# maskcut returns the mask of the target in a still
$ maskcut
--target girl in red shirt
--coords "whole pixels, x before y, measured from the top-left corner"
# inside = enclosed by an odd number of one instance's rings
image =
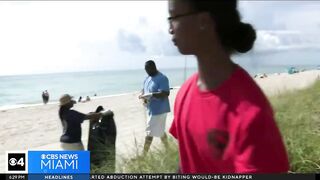
[[[172,41],[183,55],[195,55],[198,63],[198,72],[186,81],[182,86],[176,98],[174,110],[174,120],[169,132],[177,139],[179,144],[180,172],[185,173],[284,173],[288,171],[289,165],[286,151],[279,131],[275,122],[271,106],[264,94],[247,72],[231,60],[231,55],[236,52],[245,53],[252,48],[257,35],[251,25],[241,22],[236,0],[169,0],[169,16],[168,20],[170,25],[169,32],[172,36]]]

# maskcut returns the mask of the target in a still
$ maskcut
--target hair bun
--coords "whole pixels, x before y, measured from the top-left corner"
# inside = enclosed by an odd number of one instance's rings
[[[235,31],[233,43],[233,48],[237,51],[241,53],[244,53],[250,50],[253,46],[254,42],[256,39],[256,33],[253,27],[249,24],[240,22]]]

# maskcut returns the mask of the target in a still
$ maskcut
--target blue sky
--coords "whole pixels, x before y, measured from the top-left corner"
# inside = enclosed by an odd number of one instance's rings
[[[8,2],[0,1],[0,75],[48,73],[76,71],[131,69],[143,68],[145,60],[155,59],[159,67],[165,68],[182,67],[187,57],[189,66],[195,66],[195,58],[180,55],[171,42],[166,19],[167,15],[167,1],[70,1],[66,2],[60,1],[43,2],[39,1],[22,1]],[[319,50],[320,40],[320,1],[240,1],[239,6],[243,21],[252,23],[258,31],[258,37],[253,51],[257,53],[264,53],[288,50],[292,51],[311,48]]]

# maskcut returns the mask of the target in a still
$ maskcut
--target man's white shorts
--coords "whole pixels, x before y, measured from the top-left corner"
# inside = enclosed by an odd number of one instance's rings
[[[167,113],[162,113],[164,114],[154,115],[148,115],[147,125],[146,130],[147,136],[158,137],[162,137],[164,134],[166,122]]]

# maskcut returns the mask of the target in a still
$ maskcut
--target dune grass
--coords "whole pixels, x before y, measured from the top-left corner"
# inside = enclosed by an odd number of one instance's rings
[[[167,149],[163,144],[151,149],[146,155],[147,156],[142,156],[142,152],[139,152],[137,150],[134,158],[121,158],[121,163],[119,166],[118,171],[124,173],[173,173],[177,171],[178,165],[178,150],[177,145],[174,141],[173,139],[169,138],[169,145]],[[138,148],[141,149],[143,148]]]
[[[168,138],[168,148],[165,148],[163,144],[156,146],[152,147],[150,151],[148,152],[146,156],[142,156],[142,145],[137,144],[137,140],[131,152],[133,152],[130,157],[117,157],[117,168],[116,172],[119,173],[171,173],[176,171],[178,166],[178,150],[176,142],[172,138]],[[91,163],[91,173],[112,173],[112,168],[109,167],[106,159],[102,166],[98,166]]]
[[[288,152],[290,164],[290,172],[296,172],[303,173],[320,172],[320,81],[318,81],[311,87],[304,90],[291,92],[270,98],[272,105],[274,109],[278,125],[282,133]]]
[[[288,92],[284,94],[269,98],[274,109],[277,122],[285,142],[288,152],[290,164],[290,173],[309,173],[320,172],[320,81],[317,81],[313,86],[307,89],[298,91]],[[142,157],[138,151],[138,146],[135,154],[133,158],[121,158],[121,163],[117,165],[119,167],[117,172],[128,173],[173,173],[177,171],[178,155],[177,145],[174,140],[169,139],[170,144],[170,148],[166,149],[162,146],[157,147],[156,149],[148,153],[147,157]],[[99,167],[93,172],[104,172],[104,167]]]

